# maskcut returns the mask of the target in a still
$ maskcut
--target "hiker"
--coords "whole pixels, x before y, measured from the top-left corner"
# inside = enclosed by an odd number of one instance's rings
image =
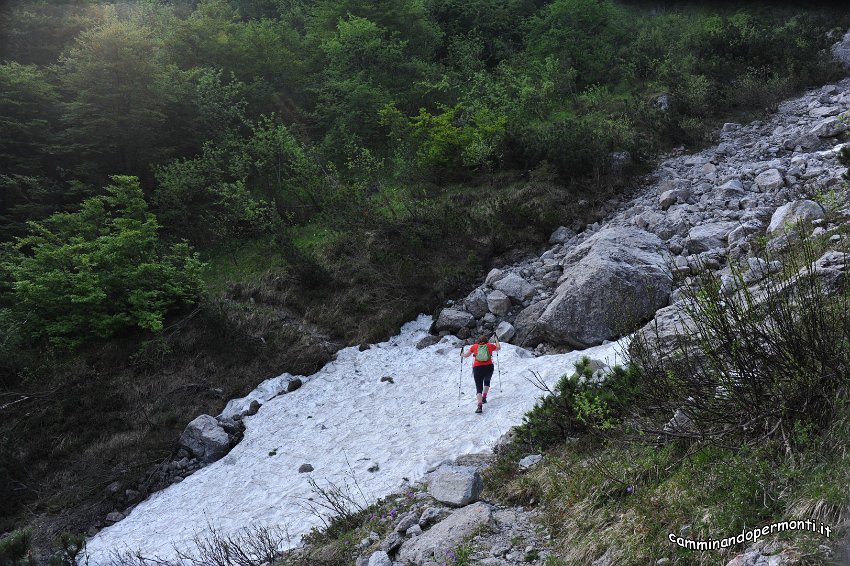
[[[483,335],[479,337],[477,344],[472,345],[466,353],[462,347],[461,352],[462,357],[466,358],[474,355],[473,368],[473,376],[476,384],[477,400],[477,408],[475,413],[482,413],[483,404],[487,402],[486,400],[488,392],[490,388],[490,381],[494,371],[494,366],[492,358],[492,353],[500,349],[498,338],[494,336],[495,344],[489,343],[487,337]]]

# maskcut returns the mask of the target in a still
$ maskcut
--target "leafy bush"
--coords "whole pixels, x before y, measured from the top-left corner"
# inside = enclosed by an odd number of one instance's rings
[[[148,212],[137,178],[114,176],[112,185],[106,187],[107,195],[86,200],[78,212],[55,214],[44,221],[30,223],[31,234],[16,241],[15,252],[3,266],[8,273],[12,288],[12,309],[22,325],[21,331],[32,338],[44,339],[61,348],[74,348],[94,338],[107,338],[122,330],[136,328],[157,332],[161,331],[166,314],[176,308],[194,303],[199,296],[201,263],[184,242],[164,249],[157,236],[158,224],[154,215]]]
[[[593,430],[599,431],[613,428],[630,404],[639,375],[635,370],[618,367],[601,375],[601,370],[594,371],[594,364],[586,356],[575,364],[576,371],[570,376],[565,375],[560,378],[552,391],[537,375],[535,384],[548,394],[526,415],[518,430],[518,436],[535,447],[546,448],[562,443],[573,436]]]

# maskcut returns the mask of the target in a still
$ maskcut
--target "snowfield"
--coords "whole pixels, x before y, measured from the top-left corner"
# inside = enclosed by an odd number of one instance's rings
[[[426,335],[432,319],[424,315],[402,327],[400,334],[361,353],[356,346],[341,350],[336,359],[314,375],[302,379],[304,385],[297,391],[268,400],[256,415],[245,418],[245,437],[227,456],[140,503],[125,520],[102,530],[88,542],[87,551],[91,566],[107,564],[115,553],[136,552],[173,561],[177,549],[193,550],[192,540],[212,526],[226,535],[256,524],[287,528],[293,545],[321,521],[307,508],[307,498],[314,495],[307,480],[311,477],[321,486],[350,484],[352,475],[370,503],[416,481],[435,465],[464,454],[490,451],[498,438],[515,425],[543,393],[529,380],[536,371],[551,387],[560,376],[573,370],[574,362],[586,355],[612,365],[622,362],[627,340],[566,354],[536,357],[522,349],[505,343],[496,360],[501,368],[501,387],[497,369],[483,414],[475,414],[475,391],[471,371],[471,358],[464,360],[461,378],[460,342],[452,336],[419,351],[414,345]],[[307,462],[315,468],[311,473],[298,473],[298,467]],[[394,383],[379,381],[384,376],[392,377]],[[367,471],[376,463],[378,471]]]

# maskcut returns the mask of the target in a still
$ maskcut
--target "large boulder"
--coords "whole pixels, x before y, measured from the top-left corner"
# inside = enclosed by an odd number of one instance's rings
[[[430,560],[442,564],[446,559],[449,551],[453,551],[465,541],[482,528],[493,526],[493,512],[491,506],[483,502],[479,502],[456,510],[447,518],[441,521],[420,535],[404,542],[399,550],[397,559],[404,564],[423,564]]]
[[[820,138],[829,138],[838,136],[846,131],[850,128],[846,122],[838,117],[833,116],[822,121],[815,125],[809,133]]]
[[[668,257],[664,244],[658,237],[645,231],[629,227],[604,228],[571,251],[564,260],[564,274],[554,296],[547,302],[542,301],[521,313],[514,322],[519,334],[517,344],[544,338],[556,343],[582,348],[600,344],[604,340],[617,338],[635,329],[636,325],[652,317],[656,311],[668,303],[671,289],[671,275],[667,266]],[[534,315],[539,313],[538,319],[534,321]]]
[[[693,321],[687,313],[687,308],[681,303],[676,303],[658,311],[653,319],[639,330],[631,341],[629,346],[630,354],[633,358],[640,359],[647,356],[665,358],[674,356],[684,348],[689,348],[693,346]]]
[[[428,491],[436,500],[446,504],[457,506],[464,506],[477,500],[483,489],[483,481],[477,468],[469,466],[441,466],[434,474],[429,483]]]
[[[772,216],[769,224],[767,230],[768,235],[774,235],[781,232],[787,227],[792,227],[799,222],[810,222],[824,217],[824,212],[822,207],[817,203],[811,200],[803,199],[784,204],[775,210]]]
[[[230,448],[230,440],[228,435],[217,419],[209,415],[200,415],[189,423],[179,438],[179,445],[188,451],[201,462],[210,463],[222,458]]]
[[[487,304],[490,312],[498,316],[505,316],[510,310],[512,305],[509,297],[501,290],[497,290],[490,293],[487,297]]]
[[[493,288],[504,293],[510,298],[518,303],[521,303],[528,300],[534,296],[535,290],[531,284],[515,273],[511,273],[506,276],[493,283]]]
[[[781,173],[776,169],[768,169],[758,175],[755,179],[755,184],[761,192],[775,192],[784,186],[784,179]]]
[[[484,290],[480,288],[476,288],[466,299],[464,303],[466,310],[476,318],[481,318],[489,312],[487,302],[487,295]]]
[[[560,226],[554,231],[550,237],[549,242],[551,244],[564,244],[576,236],[575,232],[568,228],[563,226]]]
[[[834,59],[840,64],[846,68],[850,69],[850,30],[843,36],[842,40],[834,44],[831,49]]]
[[[443,309],[434,325],[435,332],[445,331],[454,332],[474,324],[474,318],[472,314],[458,309],[447,308]]]
[[[689,232],[683,243],[691,254],[706,252],[713,249],[726,247],[727,239],[728,234],[736,227],[736,223],[732,222],[716,222],[693,227]]]
[[[501,321],[495,330],[495,334],[500,341],[509,342],[514,336],[516,332],[514,326],[507,321]]]

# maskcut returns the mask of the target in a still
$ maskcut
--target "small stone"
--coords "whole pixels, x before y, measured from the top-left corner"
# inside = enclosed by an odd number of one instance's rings
[[[414,524],[406,530],[406,535],[411,537],[415,536],[419,536],[423,531],[421,527],[417,524]]]
[[[124,519],[126,517],[122,513],[117,511],[113,511],[106,516],[105,521],[109,524],[113,524],[118,522]]]
[[[535,454],[524,457],[520,460],[518,464],[520,468],[524,469],[528,469],[533,466],[540,462],[543,458],[541,454]]]
[[[314,467],[310,464],[308,463],[304,463],[298,468],[298,472],[301,473],[308,473],[314,471]]]
[[[418,514],[414,511],[410,511],[400,519],[396,526],[395,530],[398,532],[406,532],[409,528],[418,523]]]
[[[286,390],[287,393],[290,393],[298,389],[302,386],[302,382],[300,379],[296,378],[288,382]]]
[[[403,542],[403,538],[400,534],[396,532],[392,532],[381,544],[381,550],[387,553],[391,553],[400,547]]]
[[[373,473],[378,471],[379,469],[379,464],[375,462],[372,462],[366,470]]]
[[[372,554],[368,562],[368,566],[392,566],[392,563],[386,551],[381,550],[376,552]]]
[[[394,384],[394,381],[392,377],[388,376],[384,376],[380,378],[380,382],[388,382],[386,383]]]
[[[256,400],[252,400],[247,410],[243,416],[252,416],[256,414],[259,410],[261,406],[258,400],[254,399]]]

